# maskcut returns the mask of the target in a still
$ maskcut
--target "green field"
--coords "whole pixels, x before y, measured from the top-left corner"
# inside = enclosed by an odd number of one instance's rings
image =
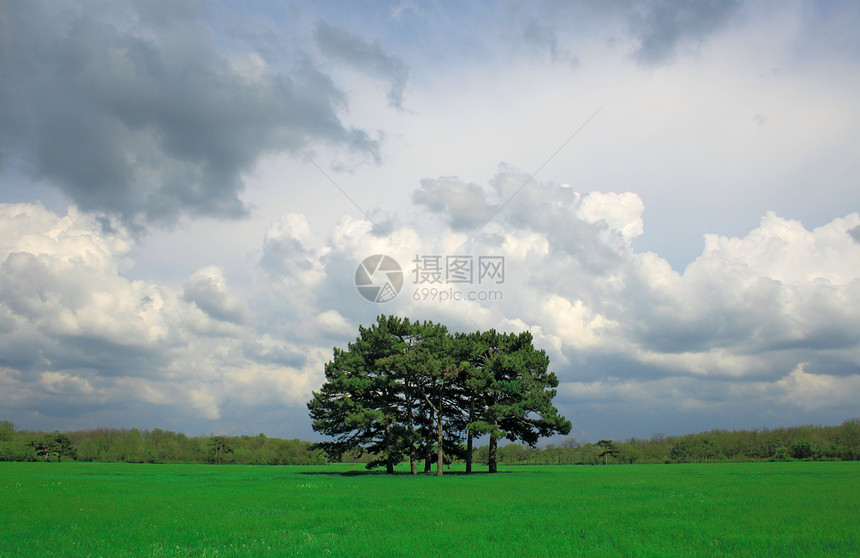
[[[0,556],[514,556],[860,556],[860,462],[795,462],[783,463],[506,467],[498,474],[397,475],[367,474],[358,466],[270,466],[154,465],[79,463],[0,463]]]

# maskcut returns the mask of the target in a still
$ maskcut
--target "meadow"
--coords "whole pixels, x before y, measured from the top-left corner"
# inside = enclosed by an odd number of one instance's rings
[[[500,467],[500,474],[457,474],[456,467],[443,476],[367,473],[358,465],[297,466],[171,465],[82,463],[0,463],[0,556],[596,556],[860,556],[860,462],[790,462],[648,465]]]

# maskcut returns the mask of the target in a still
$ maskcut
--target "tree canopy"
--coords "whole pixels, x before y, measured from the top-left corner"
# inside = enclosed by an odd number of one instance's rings
[[[615,457],[619,455],[620,451],[615,442],[611,440],[601,439],[595,445],[601,448],[602,450],[598,457],[604,457],[604,464],[608,465],[608,461],[609,457]]]
[[[417,473],[417,460],[424,457],[426,472],[435,452],[438,475],[445,461],[457,457],[465,459],[470,472],[473,437],[487,435],[490,441],[489,471],[496,472],[496,443],[502,438],[534,445],[540,437],[569,432],[571,425],[552,404],[558,382],[554,373],[548,371],[549,360],[544,351],[534,349],[531,333],[501,333],[494,331],[450,335],[445,326],[431,322],[416,322],[394,316],[379,316],[371,327],[359,327],[359,336],[345,349],[335,348],[332,360],[325,365],[325,382],[308,403],[314,430],[334,439],[317,444],[331,459],[338,459],[346,452],[369,452],[378,457],[368,464],[368,468],[384,465],[391,474],[396,464],[408,458],[412,473]]]
[[[54,431],[54,433],[46,434],[39,439],[31,442],[30,444],[35,450],[38,455],[44,455],[45,462],[51,454],[57,454],[57,460],[60,461],[63,455],[75,460],[77,455],[75,446],[67,434]]]

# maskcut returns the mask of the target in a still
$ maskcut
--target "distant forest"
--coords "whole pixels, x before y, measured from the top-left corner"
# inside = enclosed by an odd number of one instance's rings
[[[860,460],[860,419],[853,419],[836,426],[805,426],[752,430],[716,430],[680,436],[655,435],[648,439],[631,438],[624,441],[602,440],[596,444],[582,443],[567,437],[557,444],[546,444],[542,449],[514,443],[498,448],[499,461],[504,464],[614,464],[744,461],[817,460]],[[250,464],[267,465],[303,465],[328,463],[325,457],[311,442],[257,436],[190,436],[166,430],[113,429],[103,428],[65,432],[17,431],[12,422],[4,420],[0,422],[0,461],[68,461],[91,462]],[[485,445],[474,449],[474,462],[487,464],[489,448]],[[366,453],[360,457],[346,453],[340,462],[367,463],[375,457]]]

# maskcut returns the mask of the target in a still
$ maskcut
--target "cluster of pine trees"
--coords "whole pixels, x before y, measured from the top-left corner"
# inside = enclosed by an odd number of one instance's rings
[[[495,331],[449,334],[445,326],[431,322],[414,322],[394,316],[380,316],[372,327],[360,327],[358,337],[346,350],[335,348],[333,359],[325,365],[325,383],[308,404],[314,430],[334,439],[317,444],[332,460],[339,460],[346,452],[368,452],[374,456],[367,468],[384,465],[388,473],[393,473],[395,464],[408,459],[412,473],[417,473],[417,461],[422,458],[428,471],[435,453],[438,474],[442,474],[443,464],[459,458],[465,460],[467,473],[471,470],[474,437],[489,437],[488,470],[495,473],[497,444],[500,439],[519,440],[533,446],[540,437],[569,432],[572,426],[552,404],[559,381],[554,373],[548,371],[549,360],[544,351],[535,350],[530,333],[508,334]]]

